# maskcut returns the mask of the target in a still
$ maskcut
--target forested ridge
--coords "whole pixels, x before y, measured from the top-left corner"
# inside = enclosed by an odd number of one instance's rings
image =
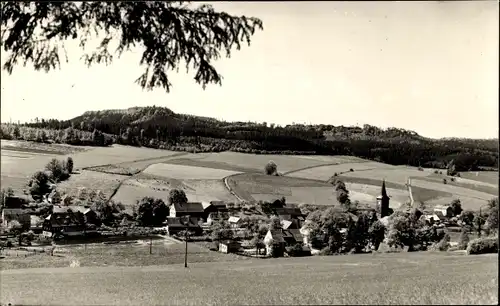
[[[452,159],[457,171],[478,170],[490,170],[498,168],[498,139],[464,139],[460,138],[440,139],[425,138],[412,131],[397,128],[381,129],[374,126],[350,127],[319,124],[315,125],[292,124],[285,126],[263,123],[221,121],[216,119],[175,113],[168,108],[152,106],[153,107],[137,107],[121,110],[89,111],[70,120],[42,119],[19,125],[2,124],[2,139],[20,139],[38,141],[49,141],[85,145],[107,145],[114,143],[163,149],[192,151],[197,152],[217,152],[229,150],[239,152],[263,154],[310,154],[333,155],[351,155],[396,165],[404,164],[413,166],[445,168]]]

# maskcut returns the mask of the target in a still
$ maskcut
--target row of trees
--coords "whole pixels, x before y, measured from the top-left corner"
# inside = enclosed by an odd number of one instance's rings
[[[87,135],[97,131],[114,136],[108,140],[123,144],[176,150],[211,151],[215,152],[228,150],[252,153],[275,153],[353,155],[392,164],[406,164],[414,166],[433,167],[445,169],[453,159],[454,171],[464,171],[498,167],[498,153],[496,141],[482,140],[475,141],[464,139],[435,140],[422,137],[413,132],[396,129],[383,130],[368,125],[362,128],[337,127],[321,125],[290,125],[283,127],[264,124],[238,122],[234,123],[219,121],[214,119],[177,114],[166,108],[154,107],[144,107],[126,111],[110,111],[88,112],[69,121],[48,120],[36,123],[27,123],[26,126],[40,128],[54,128],[64,130],[72,127]]]
[[[61,143],[73,145],[96,146],[109,146],[114,142],[113,137],[103,134],[100,130],[95,129],[91,132],[76,129],[71,126],[64,129],[55,129],[31,127],[23,126],[15,124],[2,124],[0,127],[0,137],[1,139],[30,141],[42,143],[47,143],[51,142],[56,143]]]

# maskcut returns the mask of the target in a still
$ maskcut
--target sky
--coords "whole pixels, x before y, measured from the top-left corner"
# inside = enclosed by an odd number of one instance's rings
[[[134,82],[143,71],[139,65],[140,53],[136,51],[125,54],[108,66],[102,65],[87,68],[79,59],[82,54],[74,42],[67,42],[70,62],[62,64],[61,69],[49,72],[35,72],[32,67],[16,67],[12,75],[2,70],[1,79],[1,121],[25,122],[35,118],[69,119],[89,110],[119,109],[137,106],[165,106],[176,112],[217,118],[229,121],[250,121],[282,124],[298,123],[327,124],[351,126],[369,124],[384,128],[397,127],[415,131],[421,135],[434,138],[447,137],[498,138],[499,75],[499,14],[497,1],[421,2],[360,2],[229,2],[212,3],[215,9],[238,15],[255,16],[263,21],[265,30],[256,32],[251,45],[233,53],[231,58],[217,60],[214,65],[224,78],[221,86],[209,84],[205,91],[193,79],[195,73],[182,70],[168,74],[173,84],[170,94],[161,89],[145,92]],[[6,56],[2,50],[2,65]]]

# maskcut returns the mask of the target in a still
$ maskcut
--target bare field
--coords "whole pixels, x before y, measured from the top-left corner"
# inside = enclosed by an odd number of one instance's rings
[[[347,173],[352,169],[356,172],[357,171],[364,171],[377,169],[394,169],[397,167],[390,165],[376,162],[368,161],[363,162],[353,163],[348,163],[336,165],[330,165],[320,166],[292,172],[293,173],[286,174],[286,176],[297,177],[307,179],[312,179],[326,181],[336,173],[338,174]]]
[[[88,170],[96,171],[113,174],[126,175],[132,176],[141,172],[151,165],[159,163],[167,162],[171,160],[175,160],[177,157],[185,155],[189,153],[178,152],[177,153],[166,156],[159,157],[155,158],[147,158],[144,160],[112,164],[103,166],[99,166],[86,168]]]
[[[181,165],[169,164],[153,164],[146,168],[143,172],[150,175],[159,176],[169,178],[173,178],[181,180],[188,179],[221,179],[228,176],[240,173],[238,172],[218,169],[202,167],[197,167]]]
[[[412,181],[412,193],[415,201],[426,202],[434,198],[451,196],[453,195],[447,192],[414,186],[413,179]],[[371,186],[374,186],[379,189],[379,193],[382,185],[382,180],[376,179],[358,177],[342,176],[338,177],[346,183],[354,183]],[[390,188],[400,190],[406,192],[408,188],[403,184],[399,184],[386,181],[386,188]]]
[[[386,182],[390,182],[403,185],[407,183],[408,178],[428,177],[431,173],[430,171],[419,171],[413,167],[397,166],[392,167],[380,168],[371,170],[348,172],[341,175],[344,177],[353,177],[373,179],[381,180],[385,179]]]
[[[66,193],[73,196],[77,195],[80,188],[84,187],[90,190],[99,190],[103,192],[107,197],[110,197],[116,189],[127,177],[119,175],[103,173],[100,172],[83,170],[78,173],[72,174],[68,180],[62,182],[57,185],[57,190],[62,193]]]
[[[429,200],[425,204],[432,207],[438,205],[445,205],[449,204],[454,200],[459,199],[461,203],[461,205],[464,210],[468,210],[477,211],[482,207],[484,208],[484,206],[489,202],[486,200],[475,198],[464,196],[451,196],[449,197],[441,197]]]
[[[275,199],[285,196],[289,202],[294,202],[292,190],[298,187],[303,187],[312,190],[313,187],[326,188],[333,190],[330,184],[319,181],[308,180],[290,177],[280,176],[270,176],[262,174],[255,174],[248,173],[232,176],[227,179],[228,185],[234,192],[247,201]],[[314,198],[314,192],[309,191]],[[317,199],[321,199],[324,197],[320,197]],[[256,199],[253,195],[257,197]]]
[[[490,194],[470,189],[463,188],[456,186],[452,186],[452,185],[435,182],[430,182],[425,180],[421,180],[418,178],[413,178],[411,182],[413,187],[414,186],[429,189],[437,190],[449,193],[457,197],[469,197],[487,201],[494,197]]]
[[[494,196],[494,195],[498,195],[498,185],[495,185],[487,183],[475,181],[458,177],[453,178],[456,181],[451,181],[451,178],[443,175],[435,174],[430,175],[432,176],[426,177],[420,177],[417,179],[421,180],[441,184],[443,184],[444,177],[447,181],[447,185],[455,186],[460,188],[469,189],[490,194]]]
[[[324,187],[294,187],[280,186],[282,187],[277,187],[271,192],[266,188],[267,193],[259,192],[251,193],[252,198],[258,201],[272,201],[284,197],[290,203],[304,203],[318,205],[340,205],[336,199],[336,195],[332,186]],[[374,208],[376,204],[376,198],[380,193],[380,187],[378,186],[346,183],[346,187],[348,188],[351,201],[358,201],[362,204],[366,204]],[[408,200],[408,193],[402,190],[388,188],[387,191],[391,198],[390,206],[393,208],[397,208]],[[255,186],[251,191],[258,191]]]
[[[170,190],[175,188],[184,190],[189,201],[208,201],[219,200],[231,202],[237,202],[237,200],[226,188],[222,180],[190,180],[138,178],[134,178],[125,181],[112,199],[119,201],[126,206],[130,207],[144,197],[149,196],[162,199],[166,201]],[[142,175],[139,177],[147,177]]]
[[[83,168],[100,166],[130,162],[142,161],[155,158],[168,157],[179,153],[179,152],[155,149],[148,148],[117,145],[114,145],[109,147],[96,147],[91,150],[73,155],[75,167],[79,169]]]
[[[332,163],[345,163],[353,161],[353,157],[347,156],[313,156],[291,155],[266,155],[250,154],[231,152],[222,152],[220,153],[209,153],[202,159],[203,163],[209,163],[214,162],[216,165],[222,163],[233,166],[240,167],[247,169],[252,169],[258,172],[263,172],[266,164],[272,160],[277,164],[279,172],[286,172],[313,166],[315,166]]]
[[[186,270],[181,264],[164,266],[140,267],[88,267],[52,269],[48,268],[1,271],[1,302],[14,304],[107,305],[151,305],[155,304],[184,305],[325,305],[329,304],[344,305],[428,305],[461,304],[466,305],[487,304],[496,305],[498,301],[498,254],[469,256],[425,252],[427,253],[408,253],[271,259],[215,262],[207,263],[192,263]],[[166,256],[151,256],[159,261],[164,261]],[[116,260],[124,258],[116,255]]]
[[[65,144],[53,144],[30,142],[26,141],[10,140],[1,139],[0,141],[2,150],[5,150],[17,152],[21,152],[37,154],[62,155],[71,154],[86,151],[90,149],[88,147],[67,145]]]
[[[202,158],[177,158],[164,162],[169,164],[189,166],[196,167],[202,167],[212,169],[219,169],[228,171],[241,172],[255,172],[258,171],[249,167],[244,167],[244,165],[234,165],[223,162],[213,161],[206,161]]]
[[[56,154],[51,154],[53,155],[28,152],[11,151],[7,149],[1,148],[1,184],[2,188],[12,187],[16,195],[23,195],[23,189],[26,189],[30,177],[37,171],[44,170],[46,164],[53,158],[64,159],[64,156]]]

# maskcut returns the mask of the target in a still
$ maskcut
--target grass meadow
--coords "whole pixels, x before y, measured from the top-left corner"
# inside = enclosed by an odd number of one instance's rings
[[[219,153],[204,153],[204,157],[196,161],[201,162],[208,167],[216,168],[220,163],[234,167],[241,167],[247,169],[251,169],[255,172],[263,173],[265,165],[272,160],[278,165],[278,171],[283,173],[295,170],[327,164],[338,163],[345,163],[350,162],[353,160],[358,160],[358,158],[339,156],[309,156],[287,155],[268,155],[250,154],[231,152],[223,152]],[[214,166],[209,166],[212,162]]]
[[[317,180],[326,181],[336,173],[339,174],[348,173],[352,169],[355,171],[364,171],[378,169],[392,169],[396,167],[391,165],[376,162],[366,161],[364,162],[349,163],[334,165],[328,165],[305,169],[291,172],[291,173],[285,175],[292,177],[297,177],[307,179],[312,179]]]
[[[473,172],[460,172],[462,178],[470,179],[470,180],[492,184],[496,186],[498,186],[499,180],[499,175],[498,171],[481,171],[477,172],[471,171]]]
[[[143,305],[147,304],[190,305],[282,305],[354,304],[373,305],[387,304],[396,305],[474,305],[485,304],[494,305],[498,303],[498,254],[470,256],[426,252],[422,253],[407,253],[272,259],[226,260],[221,262],[195,263],[193,255],[187,269],[179,261],[172,265],[162,266],[77,268],[16,270],[1,272],[2,303],[23,304],[106,305]],[[159,263],[168,255],[142,255],[143,259],[149,256]],[[125,260],[118,251],[112,257],[122,266]]]

